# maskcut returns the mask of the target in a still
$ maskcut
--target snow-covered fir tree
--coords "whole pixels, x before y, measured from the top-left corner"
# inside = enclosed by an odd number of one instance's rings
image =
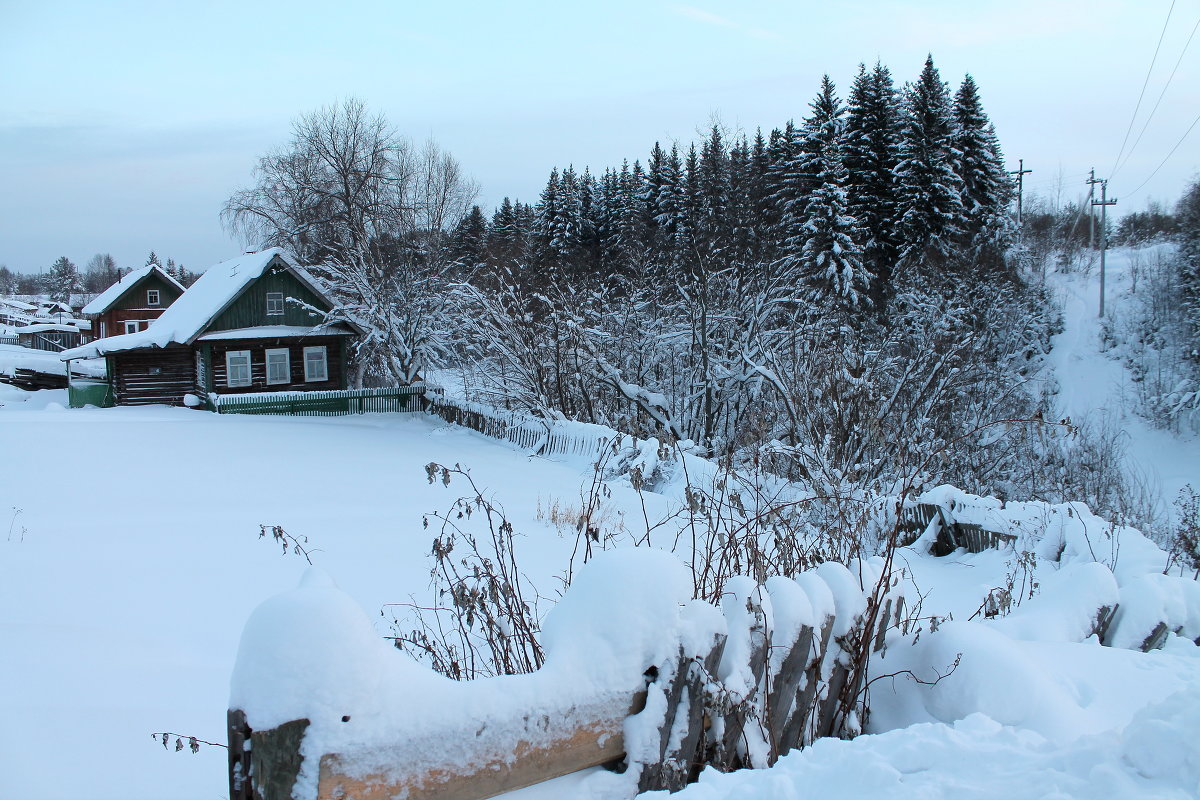
[[[900,259],[905,268],[936,272],[947,266],[955,254],[955,243],[967,225],[962,198],[962,183],[957,170],[956,127],[949,90],[929,56],[918,80],[905,88],[900,159],[897,168],[899,208]]]
[[[857,221],[848,212],[848,173],[842,158],[844,139],[843,108],[833,83],[826,74],[819,94],[812,104],[813,113],[803,125],[802,171],[814,184],[805,204],[803,226],[783,244],[786,253],[794,252],[799,242],[797,258],[799,276],[814,307],[839,312],[865,304],[872,276],[864,268]]]
[[[957,153],[957,171],[961,180],[964,217],[964,248],[978,259],[994,265],[1001,264],[1011,226],[1007,210],[1012,196],[1012,180],[1005,167],[1001,150],[994,128],[983,108],[976,82],[967,74],[954,97],[954,115],[956,123],[955,146]]]
[[[76,265],[65,256],[61,256],[52,264],[46,277],[46,289],[52,300],[66,303],[70,301],[71,294],[80,290],[81,284],[81,277]]]
[[[843,159],[849,173],[848,194],[848,212],[858,221],[862,237],[863,259],[867,268],[875,277],[875,297],[878,304],[888,297],[892,270],[899,253],[896,171],[900,155],[900,110],[896,92],[889,69],[879,62],[869,71],[861,64],[848,97]]]

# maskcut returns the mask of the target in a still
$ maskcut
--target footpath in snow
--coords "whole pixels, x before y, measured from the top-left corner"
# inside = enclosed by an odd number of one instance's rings
[[[1049,362],[1057,387],[1057,397],[1061,414],[1077,421],[1088,419],[1099,427],[1117,429],[1126,448],[1126,468],[1134,480],[1142,481],[1159,500],[1161,512],[1169,516],[1180,490],[1188,484],[1200,492],[1200,436],[1177,434],[1155,427],[1133,411],[1131,375],[1113,353],[1102,353],[1102,325],[1099,316],[1099,262],[1088,272],[1050,273],[1046,280],[1063,309],[1064,330],[1053,339]],[[1122,314],[1131,288],[1135,259],[1147,260],[1154,251],[1119,248],[1108,252],[1106,271],[1106,313],[1110,316]]]

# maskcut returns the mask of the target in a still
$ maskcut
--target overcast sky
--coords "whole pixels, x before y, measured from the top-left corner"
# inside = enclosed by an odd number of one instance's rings
[[[899,84],[917,77],[927,52],[954,87],[968,71],[975,77],[1011,167],[1025,159],[1027,190],[1071,200],[1093,166],[1120,202],[1114,211],[1143,210],[1149,198],[1172,203],[1200,169],[1200,126],[1139,190],[1200,113],[1200,40],[1184,48],[1200,17],[1200,0],[1176,0],[1135,123],[1129,125],[1172,4],[1170,0],[1030,0],[697,2],[399,2],[159,2],[0,0],[0,264],[28,271],[42,270],[62,254],[82,265],[95,252],[111,252],[122,267],[140,267],[151,249],[197,270],[242,251],[219,225],[219,207],[234,190],[249,183],[256,158],[287,141],[294,116],[354,95],[417,141],[432,137],[459,159],[481,185],[480,203],[488,212],[506,195],[533,202],[552,166],[603,167],[646,156],[655,141],[689,143],[717,117],[731,130],[770,129],[806,115],[822,74],[828,72],[844,96],[859,62],[888,64]],[[1128,154],[1178,61],[1178,69],[1133,153],[1113,172],[1123,140]]]

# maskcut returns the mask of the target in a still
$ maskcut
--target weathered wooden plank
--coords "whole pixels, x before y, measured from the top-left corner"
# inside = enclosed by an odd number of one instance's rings
[[[815,630],[810,626],[803,626],[793,646],[782,662],[778,674],[773,677],[767,704],[768,728],[773,746],[780,756],[791,750],[791,743],[784,741],[783,737],[786,726],[798,698],[798,690],[805,677],[805,672],[809,662]]]
[[[537,715],[524,718],[521,733],[484,731],[476,736],[480,756],[466,763],[436,765],[417,771],[405,771],[411,757],[402,742],[395,747],[348,759],[329,753],[319,760],[318,800],[390,800],[396,796],[412,800],[480,800],[621,758],[624,752],[624,721],[627,715],[641,710],[644,694],[633,699],[633,705],[608,702],[571,708],[554,721],[553,729],[562,732],[555,736],[547,736],[547,722]],[[379,767],[361,772],[350,764],[362,764],[365,757]]]
[[[249,779],[251,767],[251,752],[246,746],[250,739],[252,733],[246,721],[245,714],[241,709],[232,709],[227,712],[227,732],[229,775],[229,800],[255,800],[251,783]]]
[[[813,703],[821,682],[820,673],[822,663],[830,644],[835,617],[826,617],[821,629],[821,635],[811,659],[806,666],[804,680],[789,718],[780,737],[781,746],[791,750],[810,743],[808,736]]]

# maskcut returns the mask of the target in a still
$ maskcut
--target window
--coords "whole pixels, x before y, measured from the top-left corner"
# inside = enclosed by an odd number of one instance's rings
[[[134,333],[138,332],[140,323],[136,320],[128,320],[124,322],[124,329],[126,334]]]
[[[99,329],[98,338],[105,338],[107,335],[107,326],[105,321],[99,321]]]
[[[284,315],[285,311],[284,304],[284,294],[281,292],[268,292],[266,295],[266,315],[271,316]]]
[[[158,306],[160,303],[160,291],[155,289],[149,289],[147,292],[147,304],[150,306]]]
[[[290,355],[288,348],[266,349],[266,384],[286,384],[291,382],[290,363]]]
[[[243,387],[252,385],[251,372],[251,351],[227,351],[226,356],[226,384],[230,387]]]
[[[304,374],[306,382],[319,382],[328,380],[328,373],[325,346],[304,347]]]

